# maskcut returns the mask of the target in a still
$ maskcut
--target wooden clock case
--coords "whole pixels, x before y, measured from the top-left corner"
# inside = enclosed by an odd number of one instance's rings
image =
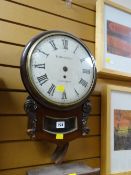
[[[41,97],[39,93],[33,88],[29,80],[28,74],[26,68],[27,70],[27,63],[28,55],[29,51],[36,41],[38,40],[45,35],[46,35],[50,34],[59,32],[59,34],[61,34],[65,33],[65,35],[68,35],[74,39],[78,40],[78,38],[76,38],[72,35],[68,33],[60,31],[48,31],[43,33],[42,33],[32,39],[26,46],[23,52],[21,60],[21,67],[20,65],[21,76],[25,87],[29,93],[30,94],[30,98],[37,104],[37,108],[33,111],[36,117],[35,116],[35,121],[29,117],[29,123],[34,122],[35,130],[35,134],[34,138],[41,140],[45,139],[52,142],[57,143],[61,143],[68,142],[74,139],[82,136],[87,135],[87,134],[89,130],[87,126],[87,119],[91,109],[91,105],[89,102],[88,98],[92,92],[95,86],[96,82],[96,68],[94,64],[94,75],[91,87],[90,88],[87,95],[85,95],[83,99],[77,103],[76,104],[72,104],[68,106],[60,106],[54,103],[54,104],[51,103],[47,100]],[[46,116],[50,116],[52,118],[56,118],[61,121],[66,118],[75,117],[76,119],[75,123],[76,121],[77,128],[75,131],[71,132],[64,132],[64,138],[62,139],[56,139],[56,135],[55,133],[47,132],[43,130],[43,121]],[[88,52],[89,55],[92,59],[93,60],[92,56],[90,52],[84,44],[79,40],[80,44],[84,47],[85,47]],[[29,114],[30,109],[27,109],[30,106],[28,102],[26,106],[26,110]],[[30,111],[31,114],[33,112],[31,111]],[[30,126],[33,124],[29,124]],[[56,132],[59,133],[59,131]],[[92,62],[95,64],[93,61]]]
[[[96,82],[96,73],[97,73],[95,65],[94,59],[90,52],[84,44],[79,40],[72,35],[68,33],[59,31],[49,31],[47,32],[41,33],[41,34],[33,38],[26,46],[23,52],[21,60],[20,69],[22,79],[23,83],[29,94],[29,97],[27,97],[24,107],[28,115],[28,125],[27,132],[30,136],[32,139],[39,140],[47,140],[51,142],[56,143],[58,146],[57,152],[59,152],[59,157],[57,153],[56,152],[55,156],[54,160],[59,159],[61,153],[65,151],[68,146],[66,146],[70,141],[80,137],[83,137],[87,135],[89,131],[89,129],[87,126],[87,121],[89,114],[91,110],[91,105],[88,99],[88,98],[91,94],[95,86]],[[72,103],[71,105],[63,105],[61,106],[57,104],[53,103],[52,103],[46,99],[43,98],[35,89],[30,82],[29,76],[27,70],[27,64],[28,54],[35,42],[45,35],[52,33],[57,33],[61,34],[65,33],[65,37],[67,35],[79,41],[80,44],[87,50],[89,55],[92,60],[93,66],[93,79],[90,87],[88,92],[84,96],[83,98],[76,103]],[[62,129],[56,127],[57,122],[61,122],[65,123],[65,127],[63,131]],[[56,162],[61,162],[62,158],[61,159]],[[52,128],[56,129],[52,132]],[[48,127],[45,125],[48,124]],[[51,128],[51,124],[53,127]],[[59,137],[56,136],[61,136]]]

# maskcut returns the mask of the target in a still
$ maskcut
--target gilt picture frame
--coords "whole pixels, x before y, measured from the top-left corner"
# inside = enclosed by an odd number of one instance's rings
[[[110,0],[97,0],[96,5],[96,37],[95,52],[96,62],[98,73],[99,76],[111,78],[116,78],[128,80],[131,79],[131,21],[131,10],[125,7],[115,3]]]
[[[109,85],[104,88],[104,89],[102,93],[102,103],[101,130],[101,175],[124,175],[131,174],[131,121],[131,88],[124,87],[118,86]]]

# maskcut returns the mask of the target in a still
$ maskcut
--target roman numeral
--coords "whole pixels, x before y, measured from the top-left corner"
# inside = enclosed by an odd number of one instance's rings
[[[65,90],[62,94],[62,99],[67,99],[66,93]]]
[[[33,66],[36,68],[41,68],[45,69],[45,62],[44,64],[39,64]]]
[[[64,39],[62,40],[64,49],[68,50],[68,40]]]
[[[38,80],[40,85],[42,86],[47,80],[48,82],[48,78],[46,74],[43,75],[39,77],[37,77],[37,81]]]
[[[46,53],[45,52],[40,50],[41,49],[37,49],[39,52],[47,56],[45,57],[47,57],[50,55]]]
[[[77,45],[73,53],[75,54],[76,51],[79,47],[79,45]]]
[[[53,96],[53,95],[55,91],[56,86],[55,86],[53,83],[47,92],[49,95]]]
[[[80,84],[85,87],[88,85],[88,81],[87,83],[84,79],[81,78],[79,82],[79,84]]]
[[[75,88],[74,87],[75,92],[77,95],[78,97],[79,95],[79,94]]]
[[[55,51],[56,49],[57,51],[57,48],[53,40],[49,41],[49,42]]]
[[[90,74],[90,69],[82,69],[82,72],[88,74]]]
[[[85,61],[85,58],[81,58],[83,59],[80,59],[81,63]]]

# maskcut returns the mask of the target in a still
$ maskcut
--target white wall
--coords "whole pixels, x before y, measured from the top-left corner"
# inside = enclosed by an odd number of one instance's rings
[[[119,4],[131,9],[131,0],[112,0],[113,2],[118,3],[119,3]]]

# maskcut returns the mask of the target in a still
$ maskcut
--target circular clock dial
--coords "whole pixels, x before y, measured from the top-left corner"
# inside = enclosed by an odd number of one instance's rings
[[[67,106],[74,105],[79,103],[89,95],[93,88],[96,80],[96,69],[94,59],[91,55],[88,50],[82,42],[68,33],[60,32],[49,32],[39,37],[34,39],[28,46],[29,47],[26,51],[26,63],[26,70],[28,79],[30,86],[40,99],[48,102],[55,105],[64,107]]]

